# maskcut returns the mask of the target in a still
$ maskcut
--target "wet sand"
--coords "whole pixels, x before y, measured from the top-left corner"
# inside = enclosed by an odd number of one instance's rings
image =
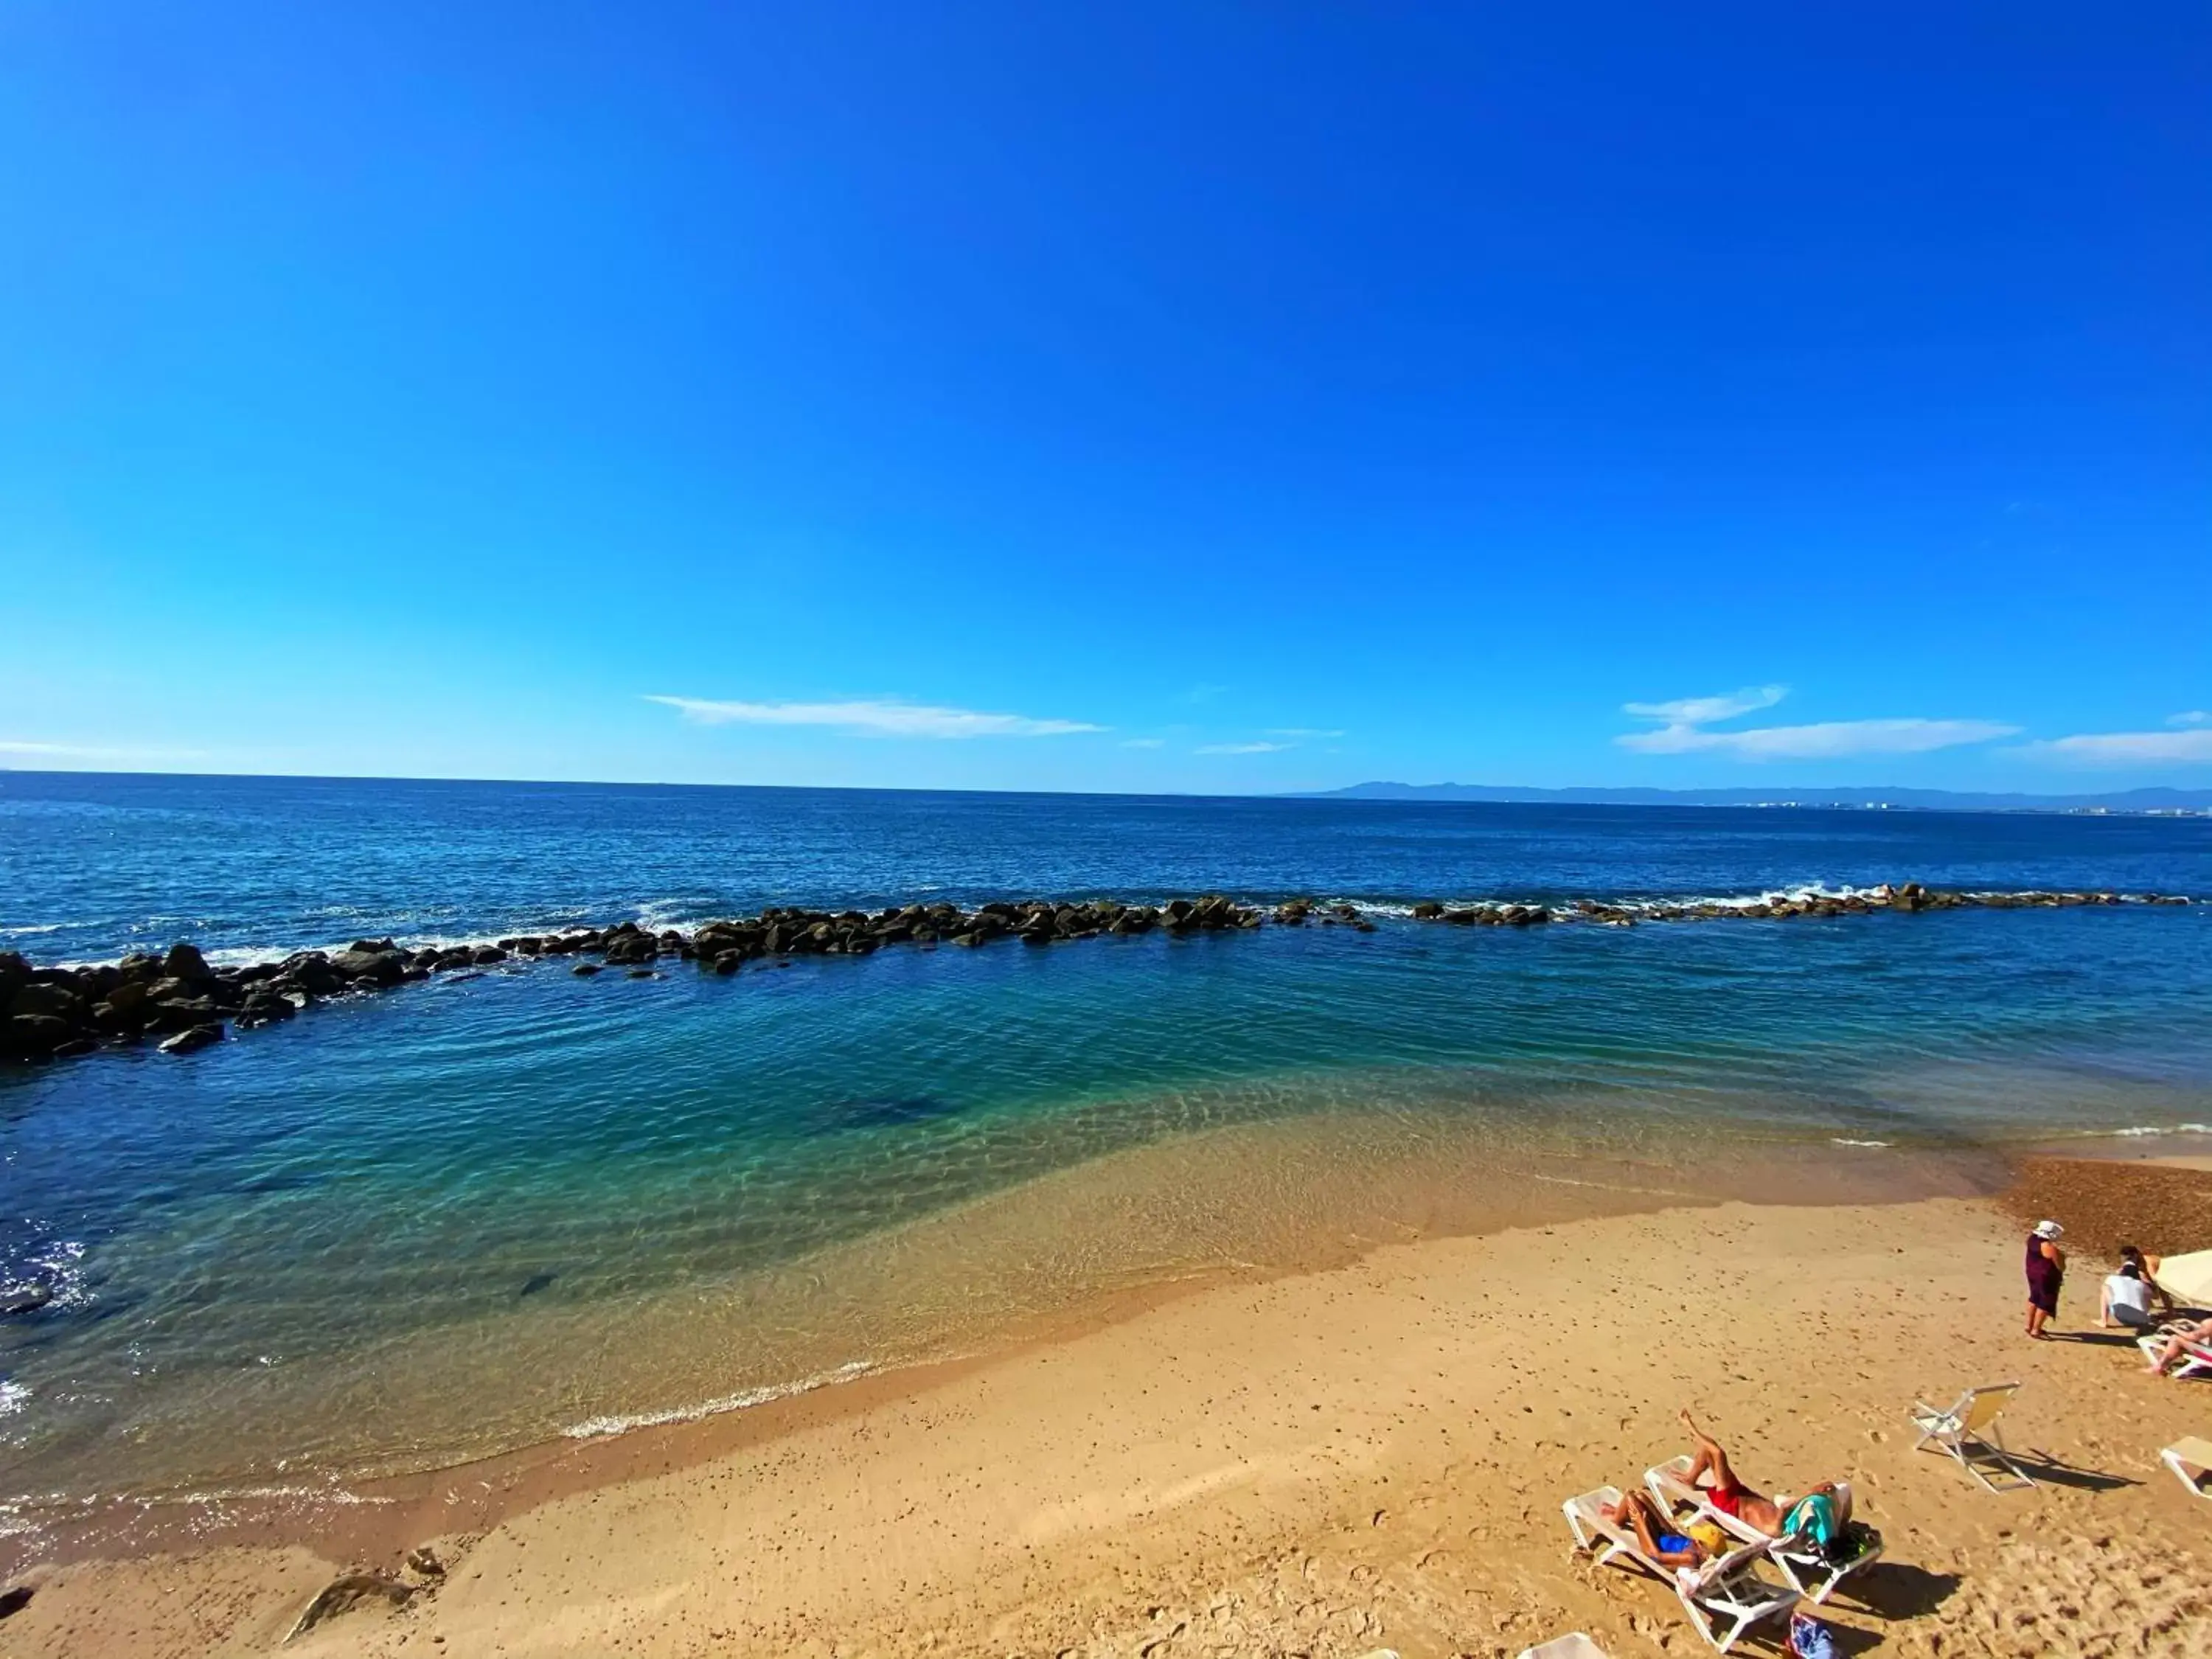
[[[2094,1332],[2095,1237],[2192,1224],[2212,1176],[2121,1164],[2033,1160],[2002,1200],[1678,1207],[1387,1243],[1317,1270],[1138,1294],[996,1354],[869,1378],[748,1413],[416,1478],[343,1511],[199,1516],[200,1540],[169,1534],[21,1574],[32,1600],[0,1626],[5,1655],[267,1653],[339,1568],[399,1571],[405,1550],[428,1544],[448,1571],[398,1611],[379,1604],[341,1615],[286,1650],[304,1654],[1358,1654],[1387,1644],[1413,1659],[1504,1653],[1578,1627],[1614,1653],[1695,1650],[1696,1640],[1663,1586],[1571,1559],[1559,1501],[1602,1483],[1628,1484],[1683,1443],[1674,1412],[1690,1402],[1765,1487],[1849,1477],[1888,1553],[1831,1616],[1899,1654],[2178,1654],[2212,1650],[2212,1547],[2206,1510],[2155,1463],[2158,1447],[2206,1428],[2207,1391],[2144,1376],[2133,1346]],[[1906,1405],[2015,1376],[2025,1384],[2004,1425],[2040,1487],[1991,1497],[1944,1459],[1913,1452]],[[2017,1215],[2062,1204],[2078,1262],[2057,1327],[2074,1340],[2032,1344],[2021,1334]]]

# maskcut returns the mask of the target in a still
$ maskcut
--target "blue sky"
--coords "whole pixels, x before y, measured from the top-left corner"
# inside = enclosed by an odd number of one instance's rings
[[[2212,18],[2202,5],[1773,8],[1206,5],[153,4],[10,0],[0,35],[0,766],[1062,788],[1275,791],[1381,777],[1542,785],[1874,782],[2060,790],[2212,780]]]

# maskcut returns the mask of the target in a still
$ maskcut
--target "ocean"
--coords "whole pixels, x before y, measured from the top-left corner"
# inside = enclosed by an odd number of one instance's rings
[[[1729,899],[1912,880],[1942,889],[2212,894],[2212,819],[0,774],[0,946],[51,966],[194,940],[218,963],[374,936],[457,942],[630,919],[675,927],[774,904],[838,907],[1038,896],[1341,901],[1374,924],[812,957],[719,978],[671,962],[652,980],[514,961],[323,1007],[186,1058],[137,1048],[0,1072],[0,1282],[50,1289],[46,1307],[0,1322],[0,1531],[94,1498],[342,1487],[346,1481],[720,1410],[1000,1342],[1130,1292],[1332,1259],[1392,1239],[1681,1198],[1919,1192],[1984,1179],[1993,1151],[2054,1138],[2184,1133],[2212,1120],[2212,906],[2123,905],[1508,929],[1413,921],[1415,902]]]

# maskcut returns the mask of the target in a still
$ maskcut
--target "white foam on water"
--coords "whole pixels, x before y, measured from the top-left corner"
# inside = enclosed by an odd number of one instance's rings
[[[2106,1131],[2089,1130],[2081,1132],[2085,1138],[2132,1138],[2155,1137],[2171,1134],[2212,1134],[2212,1124],[2191,1122],[2171,1126],[2139,1126]]]
[[[363,1495],[334,1485],[326,1486],[276,1486],[223,1488],[188,1492],[161,1501],[181,1504],[218,1505],[228,1503],[305,1500],[316,1504],[344,1507],[391,1504],[399,1501],[391,1497]]]
[[[1893,1143],[1886,1140],[1869,1139],[1857,1139],[1844,1137],[1830,1137],[1831,1144],[1844,1146],[1881,1148],[1892,1146]]]
[[[21,1413],[32,1396],[30,1389],[24,1385],[8,1379],[0,1379],[0,1418]]]
[[[790,1383],[765,1386],[693,1405],[654,1412],[593,1417],[562,1430],[565,1437],[581,1439],[614,1435],[647,1427],[694,1421],[791,1397],[853,1379],[874,1369],[873,1361],[853,1361],[835,1370]]]

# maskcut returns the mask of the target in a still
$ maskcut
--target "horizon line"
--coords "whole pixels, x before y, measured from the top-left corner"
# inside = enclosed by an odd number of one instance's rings
[[[0,764],[0,783],[9,777],[222,780],[331,783],[376,782],[580,788],[767,790],[842,793],[1032,796],[1138,799],[1341,800],[1367,804],[1392,804],[1392,798],[1358,795],[1355,791],[1378,787],[1423,792],[1473,790],[1552,797],[1584,793],[1668,796],[1758,794],[1759,800],[1676,802],[1684,805],[1753,807],[1786,805],[1789,796],[1945,796],[1970,799],[2089,804],[2121,795],[2212,795],[2212,789],[2193,790],[2170,785],[2142,785],[2087,793],[2039,794],[2025,790],[1963,789],[1921,785],[1811,785],[1755,790],[1749,786],[1574,785],[1472,784],[1455,781],[1416,784],[1376,778],[1320,789],[1269,791],[1016,789],[886,784],[802,784],[442,775],[376,773],[251,772],[23,768]],[[1544,800],[1398,799],[1395,804],[1448,805],[1542,805]],[[1868,810],[1819,801],[1808,810]],[[1633,805],[1638,802],[1581,801],[1564,804]]]

